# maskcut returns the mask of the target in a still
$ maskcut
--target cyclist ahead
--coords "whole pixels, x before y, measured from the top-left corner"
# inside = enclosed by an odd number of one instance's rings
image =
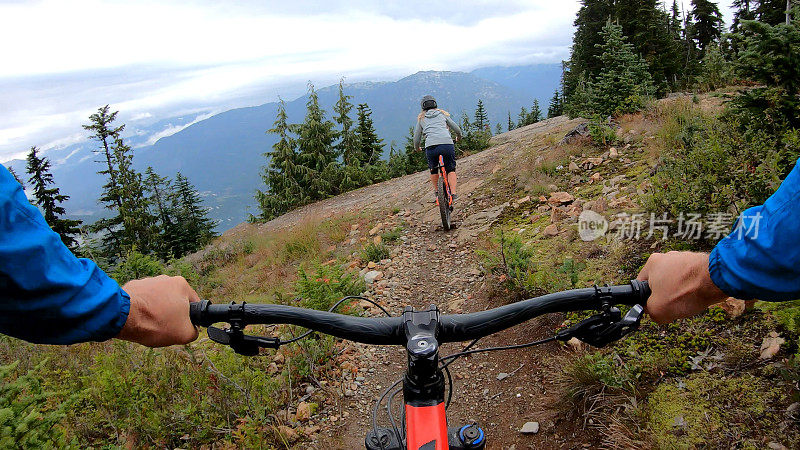
[[[434,200],[437,196],[437,185],[439,175],[437,169],[440,154],[443,158],[447,179],[452,192],[453,200],[457,199],[456,190],[457,184],[455,150],[454,144],[450,131],[456,132],[456,141],[462,137],[462,132],[456,123],[450,118],[450,114],[442,109],[438,109],[436,101],[431,95],[425,95],[420,102],[422,110],[418,117],[413,139],[414,146],[417,151],[421,151],[421,139],[424,134],[425,141],[425,150],[428,164],[431,174],[430,178],[432,183]]]

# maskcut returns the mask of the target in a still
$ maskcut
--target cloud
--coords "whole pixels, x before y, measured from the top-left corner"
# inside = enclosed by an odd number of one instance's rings
[[[0,49],[0,161],[33,145],[43,145],[81,131],[80,127],[98,107],[109,103],[124,123],[154,121],[188,110],[228,108],[272,101],[280,94],[286,98],[302,93],[307,79],[322,87],[346,75],[349,82],[396,79],[420,70],[470,70],[479,66],[558,62],[568,57],[579,0],[491,1],[486,0],[430,1],[315,0],[214,2],[207,0],[152,1],[46,0],[34,2],[0,2],[0,40],[13,43]],[[729,0],[720,4],[720,9],[729,14]]]

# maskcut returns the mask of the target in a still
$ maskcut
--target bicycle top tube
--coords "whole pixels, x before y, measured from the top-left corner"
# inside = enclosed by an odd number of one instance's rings
[[[486,336],[514,326],[538,316],[549,313],[585,310],[600,310],[604,305],[644,305],[651,292],[647,282],[634,280],[626,285],[584,288],[554,293],[479,312],[451,315],[441,315],[437,339],[441,343],[466,341]],[[357,342],[376,345],[406,345],[403,317],[375,318],[356,317],[329,312],[281,305],[263,304],[213,304],[206,300],[190,304],[190,316],[193,324],[207,327],[218,322],[236,323],[240,326],[255,324],[292,324],[337,337]]]

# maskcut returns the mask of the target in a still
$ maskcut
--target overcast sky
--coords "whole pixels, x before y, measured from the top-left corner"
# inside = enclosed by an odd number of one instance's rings
[[[289,99],[299,94],[307,79],[325,86],[344,76],[350,81],[395,79],[422,70],[469,70],[480,66],[559,62],[568,57],[579,0],[483,0],[433,1],[299,0],[283,1],[239,0],[235,2],[204,0],[163,1],[51,0],[40,1],[0,0],[0,135],[0,162],[23,155],[32,144],[46,148],[86,138],[80,126],[96,108],[109,103],[129,125],[196,111],[274,101],[279,94]],[[729,0],[723,0],[719,7],[729,17]]]

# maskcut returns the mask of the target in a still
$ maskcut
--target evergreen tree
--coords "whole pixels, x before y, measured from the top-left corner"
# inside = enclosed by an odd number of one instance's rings
[[[409,133],[406,138],[406,142],[404,147],[406,160],[406,173],[409,174],[416,173],[427,169],[427,160],[424,149],[420,152],[417,152],[414,147],[413,139],[414,135],[414,127],[409,127]],[[461,132],[465,132],[463,128]]]
[[[345,166],[356,165],[360,162],[357,155],[359,149],[358,137],[352,128],[354,123],[352,118],[348,115],[353,108],[353,104],[349,102],[352,97],[344,93],[344,89],[343,80],[340,80],[339,87],[339,97],[333,109],[335,114],[334,120],[340,126],[339,137],[339,141],[336,145],[337,153],[342,156]]]
[[[511,118],[510,111],[508,113],[508,120],[507,127],[507,131],[510,131],[514,129],[515,127],[515,125]]]
[[[644,100],[654,92],[650,74],[647,70],[647,64],[634,53],[633,45],[628,43],[622,31],[622,27],[609,21],[602,31],[604,43],[600,45],[602,52],[601,59],[604,68],[595,80],[590,83],[592,92],[589,103],[593,113],[605,116],[621,113],[635,112],[644,105]]]
[[[527,124],[533,124],[538,122],[542,120],[542,114],[538,99],[534,99],[533,103],[532,108],[526,120]]]
[[[497,123],[496,126],[495,130],[495,134],[499,134],[503,133],[502,128],[502,127],[501,123]]]
[[[562,99],[558,90],[556,90],[550,102],[548,109],[547,118],[551,118],[556,117],[563,115],[563,108]]]
[[[153,244],[157,239],[156,218],[150,213],[150,200],[147,196],[145,184],[142,174],[134,170],[132,163],[133,156],[131,148],[125,144],[121,137],[116,137],[114,144],[114,155],[117,165],[118,180],[122,205],[119,210],[119,214],[122,220],[122,226],[121,241],[126,253],[135,250],[143,254],[147,254],[154,250]]]
[[[158,221],[156,227],[158,234],[158,238],[154,244],[153,249],[160,258],[164,260],[181,256],[178,242],[180,233],[177,224],[176,212],[171,202],[172,192],[171,182],[169,178],[160,176],[154,171],[152,167],[148,167],[145,172],[144,182],[146,190],[151,200],[150,205],[155,210],[151,213]]]
[[[742,21],[749,20],[754,20],[756,17],[753,5],[758,4],[757,0],[733,0],[732,7],[736,9],[731,27],[731,31],[735,33],[739,31]]]
[[[569,102],[581,76],[588,80],[596,78],[604,67],[601,58],[602,52],[598,46],[602,41],[601,31],[609,19],[618,23],[634,48],[634,53],[640,55],[647,62],[651,77],[656,83],[659,94],[665,94],[669,87],[677,83],[685,70],[685,64],[682,55],[680,42],[675,39],[671,29],[670,17],[658,0],[582,0],[582,6],[575,21],[576,28],[570,60],[566,63],[563,84],[563,94]]]
[[[313,84],[309,83],[309,96],[304,122],[296,127],[298,136],[297,143],[299,150],[298,161],[303,167],[301,185],[307,192],[309,199],[313,201],[329,197],[338,193],[339,179],[339,168],[337,163],[334,142],[336,135],[334,124],[326,119],[324,110],[320,107],[318,95],[315,90]]]
[[[144,183],[141,175],[132,168],[132,150],[125,144],[121,135],[125,125],[113,126],[118,112],[110,113],[108,104],[90,116],[90,124],[82,127],[93,134],[90,137],[98,141],[101,146],[94,152],[101,155],[100,162],[104,168],[99,173],[108,177],[99,201],[115,213],[112,217],[100,220],[91,226],[93,231],[105,231],[103,242],[104,251],[111,257],[120,257],[133,249],[146,254],[149,250],[154,239],[155,227],[155,218],[149,213],[149,202],[145,194]]]
[[[691,0],[693,8],[691,15],[693,22],[691,26],[691,37],[696,41],[702,55],[707,47],[721,36],[722,30],[722,17],[717,4],[707,0]]]
[[[703,88],[707,90],[714,90],[724,86],[731,82],[732,78],[732,73],[731,64],[726,61],[720,48],[720,45],[715,43],[709,46],[706,50],[705,56],[702,61],[702,72],[700,77],[700,81]]]
[[[183,255],[197,251],[207,244],[216,236],[213,230],[216,224],[207,217],[207,211],[202,208],[199,194],[187,178],[178,172],[175,178],[175,184],[172,207],[177,211],[177,219],[180,232],[177,246],[180,250],[180,254]]]
[[[356,139],[358,143],[358,152],[356,152],[357,158],[360,164],[364,165],[371,164],[378,161],[382,155],[383,151],[383,140],[378,137],[374,127],[373,121],[371,116],[372,112],[367,103],[358,104],[357,119],[358,123],[355,131]]]
[[[112,216],[97,221],[88,228],[90,232],[104,232],[102,243],[102,248],[105,255],[114,258],[123,254],[122,243],[118,234],[119,228],[122,224],[122,218],[119,213],[122,208],[122,201],[118,181],[118,173],[112,145],[124,129],[124,125],[113,126],[118,112],[109,113],[109,104],[98,109],[97,113],[90,115],[90,125],[83,125],[84,129],[91,132],[90,138],[97,140],[100,144],[100,148],[92,150],[102,158],[95,161],[104,167],[97,173],[105,176],[107,180],[103,186],[100,201],[105,207],[113,212]]]
[[[519,115],[518,116],[517,128],[523,127],[523,126],[527,125],[527,120],[529,116],[529,113],[525,107],[523,106],[520,111]]]
[[[19,177],[11,166],[8,166],[7,168],[8,170],[19,184],[20,184],[23,190],[27,189],[26,188],[25,184],[23,182]]]
[[[35,146],[30,149],[27,159],[26,171],[30,175],[29,182],[32,188],[36,205],[41,209],[46,222],[58,234],[65,245],[72,250],[77,249],[77,242],[73,235],[80,233],[80,220],[65,219],[60,217],[66,214],[66,210],[61,204],[70,197],[61,193],[59,188],[50,185],[55,185],[50,169],[50,162],[45,156],[38,157],[38,150]]]
[[[759,1],[753,1],[756,5],[754,9],[755,17],[758,21],[774,26],[777,25],[786,24],[786,18],[787,0],[761,0]],[[796,0],[790,3],[796,5]]]
[[[394,178],[406,175],[408,173],[408,161],[405,154],[401,151],[397,149],[395,141],[392,141],[390,145],[390,154],[388,163],[389,171],[389,177]]]
[[[272,151],[264,154],[269,160],[268,166],[262,169],[262,178],[266,187],[264,191],[256,190],[256,198],[261,212],[257,219],[265,221],[270,220],[285,213],[292,209],[309,201],[307,192],[300,183],[303,179],[307,181],[309,169],[300,164],[296,148],[296,141],[289,135],[293,126],[289,124],[284,101],[280,98],[276,119],[273,125],[267,132],[277,135],[279,139],[272,147]]]
[[[478,132],[485,132],[489,126],[489,119],[481,99],[479,100],[475,111],[474,118],[475,120],[473,124]],[[489,132],[491,132],[490,129],[489,127]]]

